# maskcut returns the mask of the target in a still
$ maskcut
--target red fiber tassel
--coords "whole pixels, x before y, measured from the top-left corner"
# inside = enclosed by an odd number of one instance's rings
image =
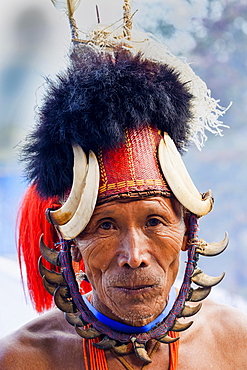
[[[54,248],[54,243],[58,242],[58,237],[54,228],[46,219],[45,214],[46,208],[57,208],[61,206],[58,202],[58,198],[54,198],[42,199],[36,191],[36,185],[31,185],[24,196],[19,210],[18,217],[18,257],[22,275],[23,277],[23,262],[25,263],[26,269],[28,291],[34,307],[39,313],[52,307],[53,303],[52,296],[47,292],[43,286],[42,279],[38,271],[38,260],[40,256],[39,241],[41,235],[44,234],[44,243],[50,248]],[[43,259],[43,263],[47,268],[55,270],[55,267]]]
[[[24,196],[19,210],[18,217],[18,256],[22,277],[24,272],[23,261],[26,267],[27,285],[29,294],[33,305],[37,312],[42,312],[49,309],[53,306],[53,298],[44,288],[41,277],[38,270],[38,260],[41,254],[39,247],[39,241],[42,234],[44,235],[43,239],[45,244],[51,249],[56,248],[55,244],[59,242],[55,228],[46,220],[45,212],[47,208],[51,208],[58,209],[61,205],[58,201],[58,197],[44,199],[40,197],[36,190],[36,185],[31,185]],[[82,294],[91,290],[90,284],[82,281],[80,288]],[[84,271],[84,264],[83,261],[78,263],[73,263],[73,265],[75,272]],[[49,269],[59,272],[59,268],[56,267],[48,262],[43,258],[42,261],[43,265]],[[59,244],[57,244],[57,250],[59,250]]]

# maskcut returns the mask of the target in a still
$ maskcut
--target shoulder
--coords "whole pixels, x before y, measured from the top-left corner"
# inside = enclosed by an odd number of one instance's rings
[[[247,355],[246,351],[247,345],[247,315],[243,312],[236,308],[216,303],[208,299],[204,307],[205,319],[209,324],[212,335],[215,339],[215,344],[217,351],[223,355],[227,361],[236,367],[234,368],[243,369],[247,367]]]
[[[202,315],[203,313],[204,320],[207,320],[209,324],[211,322],[210,326],[212,326],[224,335],[226,333],[231,333],[231,335],[236,336],[241,335],[247,342],[247,314],[243,312],[236,308],[229,306],[217,303],[209,299],[203,303]]]
[[[214,363],[214,369],[227,368],[245,369],[247,365],[247,356],[246,352],[247,344],[247,315],[243,312],[235,308],[221,304],[216,303],[210,299],[206,299],[203,303],[200,311],[189,319],[194,321],[193,326],[181,334],[181,351],[184,344],[183,357],[186,363],[192,360],[188,358],[187,353],[196,354],[193,360],[196,364],[198,369],[203,368],[205,363]]]
[[[57,310],[52,310],[51,312],[44,314],[20,328],[20,329],[0,341],[0,368],[3,370],[10,370],[14,369],[23,370],[40,370],[61,369],[65,368],[61,363],[65,359],[67,354],[71,351],[81,350],[80,340],[78,342],[78,336],[73,329],[65,320],[62,313]]]

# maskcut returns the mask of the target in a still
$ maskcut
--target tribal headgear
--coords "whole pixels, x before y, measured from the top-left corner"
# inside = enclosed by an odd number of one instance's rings
[[[222,123],[217,119],[225,112],[212,97],[204,82],[191,69],[188,64],[172,55],[166,47],[145,34],[131,31],[132,19],[128,1],[124,1],[124,27],[98,25],[84,40],[80,39],[73,15],[78,1],[68,1],[67,11],[72,31],[72,48],[69,68],[54,81],[48,80],[47,93],[40,111],[39,121],[24,149],[24,156],[27,163],[27,173],[32,184],[27,192],[20,211],[19,252],[20,260],[24,259],[27,271],[29,291],[37,310],[41,311],[51,306],[51,300],[43,291],[40,277],[36,271],[36,265],[40,252],[38,246],[40,237],[40,249],[45,260],[39,262],[39,268],[45,287],[54,297],[56,305],[66,313],[67,320],[75,326],[78,333],[86,339],[104,335],[103,341],[96,345],[102,349],[113,348],[117,353],[124,354],[132,348],[143,361],[151,361],[145,350],[145,343],[151,338],[168,344],[174,340],[167,335],[169,330],[178,331],[184,330],[192,324],[181,324],[176,318],[194,315],[200,308],[200,304],[195,307],[186,306],[185,301],[200,301],[208,295],[212,286],[220,282],[224,275],[215,278],[207,276],[197,267],[198,255],[217,255],[226,248],[228,240],[227,235],[222,242],[209,244],[197,238],[197,219],[211,211],[213,204],[211,191],[201,194],[195,187],[183,163],[180,153],[192,142],[201,147],[206,137],[204,129],[220,135]],[[83,282],[79,288],[74,276],[84,267],[72,263],[70,253],[74,240],[84,229],[90,220],[96,204],[125,197],[145,197],[154,195],[175,196],[190,214],[189,227],[188,258],[183,284],[170,310],[157,321],[153,327],[142,331],[114,330],[97,317],[97,313],[88,308],[88,303],[81,294],[91,289],[85,274],[81,273]],[[196,289],[191,287],[191,282],[200,286]],[[61,5],[59,1],[51,0],[57,6]],[[86,324],[91,324],[90,328],[82,329]],[[55,271],[51,271],[53,265],[57,266]]]

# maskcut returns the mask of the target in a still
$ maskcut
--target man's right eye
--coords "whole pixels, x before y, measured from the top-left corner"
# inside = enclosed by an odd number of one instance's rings
[[[109,230],[114,228],[114,226],[112,222],[108,221],[103,221],[105,222],[101,223],[99,227],[104,230]]]

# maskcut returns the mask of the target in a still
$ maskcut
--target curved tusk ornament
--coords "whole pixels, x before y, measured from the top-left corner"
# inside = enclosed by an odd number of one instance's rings
[[[73,178],[74,178],[71,190],[68,198],[61,208],[54,211],[50,210],[49,215],[51,220],[54,225],[61,225],[65,224],[72,218],[76,211],[80,201],[82,192],[85,185],[85,181],[87,172],[87,158],[85,153],[79,145],[73,145],[74,161],[73,174]]]
[[[177,170],[180,175],[183,182],[193,195],[195,197],[199,200],[201,200],[201,195],[195,186],[187,170],[180,154],[178,151],[174,142],[166,132],[164,134],[164,142],[168,151],[169,159],[173,167]]]
[[[56,251],[56,250],[48,248],[45,244],[43,240],[43,233],[40,238],[39,247],[40,245],[40,250],[42,255],[47,261],[56,266],[60,266],[59,259],[59,252]]]
[[[216,256],[223,252],[227,247],[229,242],[229,239],[227,231],[223,240],[219,242],[207,243],[203,240],[201,239],[200,238],[199,243],[196,249],[196,252],[204,256]]]
[[[187,209],[194,214],[198,216],[202,216],[208,214],[211,210],[213,206],[213,198],[210,193],[203,197],[195,187],[182,161],[182,159],[174,144],[172,140],[166,132],[164,135],[164,140],[161,139],[159,145],[158,154],[161,167],[163,174],[168,184],[175,196],[182,205]]]
[[[203,273],[203,271],[197,268],[194,272],[191,278],[192,282],[193,282],[197,285],[204,287],[211,287],[216,285],[221,282],[225,275],[224,271],[220,276],[216,277],[212,277]]]
[[[96,203],[98,194],[99,182],[99,167],[97,159],[94,153],[90,150],[89,157],[88,172],[86,178],[86,184],[77,209],[70,221],[65,224],[57,227],[59,230],[62,236],[65,240],[69,240],[73,239],[79,235],[84,229],[87,225],[90,220],[94,210]]]

